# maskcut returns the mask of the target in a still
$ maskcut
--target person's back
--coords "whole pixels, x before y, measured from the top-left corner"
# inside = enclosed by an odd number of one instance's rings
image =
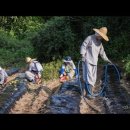
[[[37,83],[38,81],[38,83],[41,82],[41,78],[43,69],[42,65],[35,59],[31,59],[30,57],[26,57],[26,63],[28,63],[28,68],[26,72],[25,73],[27,79],[31,82]]]
[[[37,61],[36,60],[32,61],[29,65],[29,71],[36,73],[41,73],[43,70],[42,65]]]

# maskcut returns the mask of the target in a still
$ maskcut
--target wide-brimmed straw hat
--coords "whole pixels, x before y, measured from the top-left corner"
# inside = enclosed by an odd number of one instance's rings
[[[105,27],[101,27],[103,28],[97,29],[93,28],[94,31],[98,33],[101,37],[107,41],[109,41],[109,39],[107,35],[107,28]]]
[[[35,60],[37,59],[33,59],[29,57],[26,57],[26,62],[28,63]]]

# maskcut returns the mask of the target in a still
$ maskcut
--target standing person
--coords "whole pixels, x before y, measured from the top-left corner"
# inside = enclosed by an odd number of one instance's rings
[[[60,73],[60,80],[61,82],[64,81],[73,79],[75,75],[77,78],[77,70],[75,65],[73,61],[70,56],[67,56],[63,61],[62,68],[61,66]]]
[[[31,59],[30,57],[26,57],[26,63],[28,64],[27,69],[27,71],[25,73],[26,78],[31,82],[36,83],[40,83],[41,81],[41,77],[43,69],[42,65],[35,59]]]
[[[1,67],[0,68],[0,85],[5,85],[7,81],[8,75],[5,70]]]
[[[88,36],[84,41],[81,46],[80,53],[82,57],[82,61],[86,62],[85,63],[85,66],[83,66],[83,78],[84,82],[86,82],[86,80],[89,85],[90,85],[90,89],[93,95],[94,88],[95,90],[95,85],[97,77],[97,68],[98,56],[100,55],[104,61],[111,63],[112,63],[108,58],[106,55],[105,51],[104,50],[104,46],[103,48],[102,41],[100,40],[104,39],[105,41],[109,41],[107,34],[107,28],[105,27],[103,27],[99,29],[93,29],[95,32],[95,34]]]

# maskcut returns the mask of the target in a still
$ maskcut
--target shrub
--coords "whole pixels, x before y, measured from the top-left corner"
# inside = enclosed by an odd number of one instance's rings
[[[59,71],[62,64],[62,61],[58,60],[57,61],[53,61],[48,63],[44,63],[43,66],[44,71],[43,72],[43,76],[42,76],[44,80],[51,80],[59,78]]]
[[[124,66],[126,74],[130,74],[130,53],[125,60],[124,59],[125,65]]]
[[[66,20],[65,17],[55,17],[50,20],[49,20],[45,23],[44,28],[40,31],[38,35],[32,39],[33,46],[35,47],[35,51],[37,52],[37,55],[40,60],[40,61],[49,62],[54,60],[63,58],[64,55],[68,55],[73,54],[78,52],[75,51],[76,45],[74,38],[75,40],[73,32],[71,30],[69,23],[70,22]]]
[[[22,66],[24,64],[25,58],[26,56],[31,55],[31,57],[34,53],[33,52],[33,47],[29,41],[27,40],[19,40],[11,37],[5,33],[1,32],[0,33],[0,65],[4,67],[11,67],[12,65],[15,66]]]

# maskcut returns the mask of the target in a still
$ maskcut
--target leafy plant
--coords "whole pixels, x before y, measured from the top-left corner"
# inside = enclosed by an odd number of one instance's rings
[[[124,59],[125,65],[124,66],[126,74],[130,74],[130,53],[125,60]]]
[[[59,78],[59,71],[62,64],[62,61],[58,60],[57,61],[53,61],[48,63],[44,63],[43,66],[44,71],[43,72],[42,76],[44,80],[50,80]]]
[[[69,22],[64,18],[66,17],[53,17],[53,18],[49,20],[44,24],[44,28],[40,31],[38,35],[32,39],[32,42],[35,49],[37,53],[38,58],[42,61],[47,62],[49,62],[53,60],[60,59],[65,55],[69,55],[78,52],[72,51],[75,50],[76,46],[75,46],[76,44],[74,40],[75,35],[74,34],[71,30]]]
[[[1,32],[0,33],[0,66],[7,67],[15,66],[19,65],[17,66],[21,65],[22,66],[25,62],[25,57],[29,55],[29,56],[31,55],[32,56],[34,55],[33,51],[33,47],[31,43],[27,40],[23,39],[25,40],[19,40],[15,38],[11,37],[5,33]]]

